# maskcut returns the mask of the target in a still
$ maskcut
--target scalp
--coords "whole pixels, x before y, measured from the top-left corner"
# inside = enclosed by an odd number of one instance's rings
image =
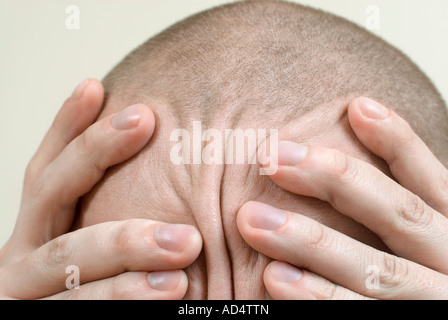
[[[266,119],[274,120],[271,124],[281,126],[330,101],[352,95],[366,95],[392,108],[405,118],[436,154],[448,163],[448,118],[445,104],[431,82],[409,58],[379,38],[352,23],[322,11],[283,1],[244,1],[215,8],[195,15],[176,24],[144,43],[130,54],[108,74],[104,81],[107,98],[112,99],[150,101],[154,99],[164,101],[182,128],[188,128],[193,120],[201,120],[205,126],[218,122],[228,127],[236,126],[242,120],[250,119],[254,127],[262,124],[266,125]]]
[[[108,171],[104,179],[83,201],[80,224],[85,225],[108,220],[140,217],[175,223],[196,224],[204,238],[204,255],[200,258],[201,268],[194,264],[199,284],[196,291],[201,297],[206,289],[210,298],[234,293],[234,297],[261,298],[264,289],[259,276],[269,261],[254,251],[240,238],[234,219],[237,211],[247,201],[256,200],[306,215],[363,242],[374,245],[377,238],[362,226],[335,211],[326,203],[314,199],[297,196],[280,189],[267,177],[260,177],[257,166],[222,165],[218,166],[197,165],[177,166],[170,162],[170,131],[180,127],[191,131],[193,121],[201,121],[204,130],[211,128],[221,130],[238,128],[267,129],[294,126],[296,134],[289,138],[336,148],[381,167],[381,163],[364,149],[351,131],[344,111],[352,98],[362,95],[370,97],[390,107],[404,117],[441,160],[448,164],[448,119],[445,105],[431,82],[410,59],[387,43],[350,22],[318,10],[282,1],[244,1],[208,10],[181,21],[146,42],[132,52],[109,73],[104,80],[106,103],[103,116],[136,102],[148,104],[157,115],[155,132],[148,146],[133,159]],[[207,280],[202,279],[206,267]]]

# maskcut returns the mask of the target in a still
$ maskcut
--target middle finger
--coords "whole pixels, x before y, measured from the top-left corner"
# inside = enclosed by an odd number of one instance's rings
[[[277,185],[286,190],[302,195],[314,197],[329,203],[337,210],[364,225],[378,235],[395,254],[442,272],[448,273],[448,220],[441,214],[430,207],[416,195],[401,186],[372,165],[358,159],[348,156],[337,150],[315,146],[306,146],[283,140],[279,145],[279,167],[277,173],[270,177]],[[297,154],[294,159],[290,154]]]
[[[108,222],[84,228],[57,238],[47,243],[19,262],[5,267],[0,274],[1,282],[6,295],[21,299],[34,299],[52,295],[65,290],[65,283],[67,278],[66,269],[70,265],[78,266],[81,284],[112,277],[125,271],[154,271],[176,269],[186,267],[196,259],[202,247],[202,242],[200,234],[193,226],[185,225],[173,225],[139,219],[132,219],[118,222]]]
[[[448,298],[448,277],[435,271],[407,260],[379,251],[325,226],[305,216],[281,210],[265,204],[256,202],[248,202],[238,211],[237,220],[238,229],[246,242],[257,251],[271,258],[289,263],[295,266],[309,270],[340,286],[369,297],[379,299],[435,299]],[[379,288],[373,289],[366,285],[369,269],[379,269],[378,276]]]

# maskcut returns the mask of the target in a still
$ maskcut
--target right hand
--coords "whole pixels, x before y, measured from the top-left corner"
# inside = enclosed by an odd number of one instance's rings
[[[188,282],[185,273],[181,270],[196,260],[202,248],[202,239],[196,228],[186,225],[174,225],[148,220],[136,219],[98,224],[69,233],[74,217],[79,198],[88,192],[103,176],[107,168],[125,161],[132,157],[146,145],[151,137],[155,126],[154,115],[148,107],[140,104],[129,107],[117,115],[111,115],[93,124],[100,113],[104,98],[104,89],[99,81],[91,79],[83,82],[65,102],[35,155],[27,167],[20,211],[13,234],[0,251],[0,299],[181,299],[186,293]],[[68,266],[75,266],[79,269],[80,289],[67,290],[66,280],[71,275]]]

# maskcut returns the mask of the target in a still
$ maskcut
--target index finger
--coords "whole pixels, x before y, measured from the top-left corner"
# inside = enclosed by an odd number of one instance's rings
[[[348,117],[352,128],[360,141],[371,151],[386,161],[393,175],[402,186],[419,196],[429,205],[436,210],[448,217],[448,171],[413,130],[409,124],[397,114],[383,105],[373,100],[366,98],[359,98],[352,101],[348,108]]]
[[[153,133],[155,125],[154,115],[150,108],[140,103],[129,107],[116,114],[111,115],[95,123],[75,139],[48,165],[34,182],[28,186],[27,201],[23,202],[13,236],[18,238],[22,244],[26,242],[30,248],[41,245],[62,234],[69,231],[75,214],[75,208],[79,198],[88,192],[102,177],[108,168],[129,159],[142,149],[150,139]]]
[[[70,97],[66,100],[56,116],[51,127],[46,134],[39,147],[29,164],[28,171],[34,177],[47,165],[75,138],[83,132],[93,123],[100,113],[104,98],[104,89],[101,83],[95,79],[86,79],[78,85]]]

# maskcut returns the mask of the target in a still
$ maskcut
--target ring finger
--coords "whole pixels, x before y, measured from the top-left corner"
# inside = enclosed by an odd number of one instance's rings
[[[343,287],[368,297],[380,299],[435,299],[448,298],[448,277],[435,271],[407,260],[380,251],[363,244],[347,236],[304,216],[275,208],[266,204],[255,202],[249,202],[242,207],[237,216],[237,224],[240,232],[246,242],[257,251],[271,258],[287,262],[295,266],[301,267],[317,274]],[[380,288],[375,291],[366,286],[367,273],[371,268],[378,269]]]
[[[96,281],[82,285],[77,287],[43,299],[48,300],[142,300],[180,299],[185,295],[188,285],[188,281],[184,272],[180,270],[174,270],[172,271],[152,272],[148,273],[144,272],[127,272],[111,278]]]
[[[279,146],[279,167],[277,173],[270,177],[277,185],[286,190],[298,194],[313,197],[329,203],[337,210],[364,225],[378,235],[395,254],[440,271],[448,273],[448,233],[448,219],[430,207],[419,197],[403,187],[373,166],[361,160],[348,156],[337,150],[322,147],[301,145],[288,141],[280,141]]]
[[[200,234],[193,226],[185,225],[174,225],[139,219],[133,219],[117,222],[108,222],[84,228],[57,238],[47,243],[19,262],[5,267],[0,274],[0,282],[3,286],[1,291],[4,295],[21,299],[33,299],[45,297],[66,290],[67,267],[76,266],[79,271],[81,284],[87,283],[111,277],[127,271],[149,271],[178,269],[186,267],[196,259],[202,249],[202,240]]]

